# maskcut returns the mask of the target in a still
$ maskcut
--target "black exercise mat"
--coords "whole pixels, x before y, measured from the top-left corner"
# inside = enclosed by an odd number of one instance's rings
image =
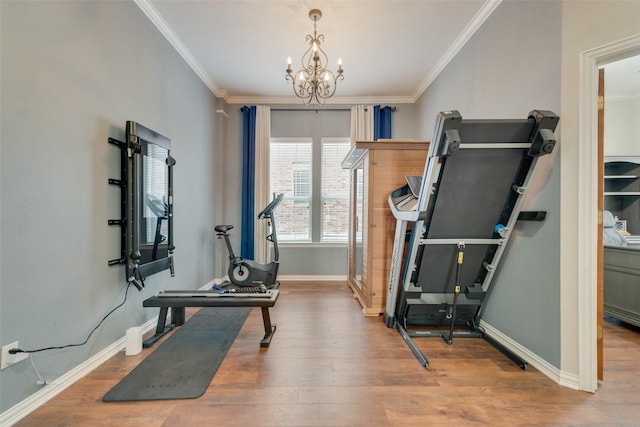
[[[200,397],[205,391],[223,360],[251,310],[251,307],[216,307],[214,308],[202,308],[178,329],[103,397],[103,401],[110,402],[149,400],[184,399]]]

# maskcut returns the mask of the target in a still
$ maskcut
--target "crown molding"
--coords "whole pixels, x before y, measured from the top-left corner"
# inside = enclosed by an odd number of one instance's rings
[[[474,17],[449,47],[445,53],[432,69],[419,86],[414,96],[412,102],[416,102],[419,98],[433,82],[449,63],[459,52],[475,33],[502,2],[502,0],[487,0]]]
[[[308,106],[321,105],[329,105],[346,104],[350,105],[357,104],[386,104],[393,103],[410,104],[414,103],[412,96],[407,96],[375,97],[369,96],[337,97],[328,98],[324,104],[303,104]],[[253,96],[230,96],[225,100],[230,104],[270,105],[295,104],[301,104],[300,98],[293,96],[275,97]]]
[[[176,34],[149,0],[134,0],[135,3],[164,36],[205,84],[215,96],[226,100],[227,93],[216,85],[207,73],[204,68]]]

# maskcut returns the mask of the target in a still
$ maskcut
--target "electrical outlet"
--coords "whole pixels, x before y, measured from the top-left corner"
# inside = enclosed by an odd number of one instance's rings
[[[19,343],[17,340],[16,342],[6,345],[2,347],[0,363],[0,370],[2,370],[13,364],[25,359],[28,357],[28,353],[22,353],[10,354],[8,351],[15,348],[19,348]]]

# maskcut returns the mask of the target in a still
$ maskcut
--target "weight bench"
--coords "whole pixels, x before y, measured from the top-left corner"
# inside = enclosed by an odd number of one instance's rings
[[[396,327],[424,368],[429,362],[413,342],[411,337],[440,337],[452,345],[454,337],[478,337],[486,339],[526,370],[527,363],[486,337],[479,324],[483,306],[488,297],[488,290],[517,220],[543,220],[546,212],[520,212],[521,205],[539,157],[551,153],[555,144],[554,132],[559,119],[553,112],[534,110],[524,120],[464,120],[457,111],[442,112],[437,117],[434,136],[431,142],[423,176],[416,179],[408,179],[408,184],[389,194],[388,203],[397,220],[384,319],[388,327]],[[435,329],[408,331],[408,325],[426,327]],[[411,223],[410,239],[407,247],[407,227]],[[410,211],[404,206],[416,206]]]
[[[276,325],[272,325],[269,312],[269,308],[274,306],[279,296],[279,290],[272,289],[263,294],[241,294],[234,295],[205,290],[197,291],[166,291],[160,292],[154,296],[143,301],[143,307],[159,307],[160,311],[155,334],[143,342],[143,347],[148,348],[152,346],[161,338],[175,327],[185,323],[185,307],[261,307],[265,332],[264,338],[260,342],[260,347],[265,348],[269,346],[272,337],[276,329]],[[171,323],[166,325],[167,311],[171,307]]]

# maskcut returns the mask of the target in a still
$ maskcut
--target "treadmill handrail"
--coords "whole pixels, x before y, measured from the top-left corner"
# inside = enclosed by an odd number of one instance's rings
[[[390,193],[388,197],[388,203],[391,210],[395,218],[398,220],[408,221],[415,222],[421,219],[420,212],[419,210],[399,210],[394,202],[393,198]]]

